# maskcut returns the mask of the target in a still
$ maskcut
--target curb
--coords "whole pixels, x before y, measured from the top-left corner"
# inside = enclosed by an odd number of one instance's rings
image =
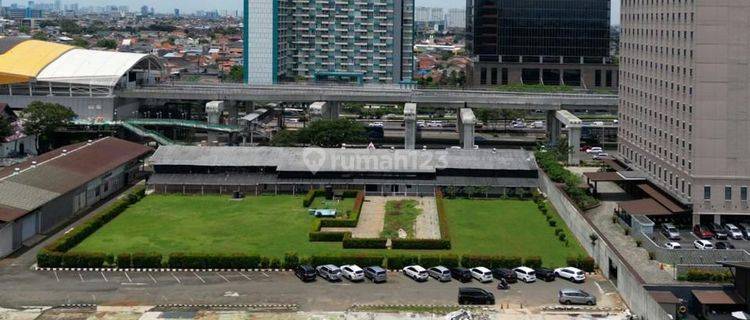
[[[162,304],[154,306],[157,308],[241,308],[264,309],[272,309],[270,308],[279,309],[297,309],[300,307],[296,304]]]
[[[590,306],[592,307],[586,306],[546,306],[541,308],[544,311],[577,311],[600,312],[621,312],[625,310],[622,308],[600,307]]]
[[[35,271],[67,271],[90,272],[135,272],[133,273],[142,272],[274,272],[278,273],[289,272],[293,272],[293,269],[261,269],[257,268],[255,269],[192,269],[184,268],[186,269],[178,268],[46,268],[34,267]]]
[[[98,306],[95,304],[64,304],[59,306],[61,308],[95,308]]]

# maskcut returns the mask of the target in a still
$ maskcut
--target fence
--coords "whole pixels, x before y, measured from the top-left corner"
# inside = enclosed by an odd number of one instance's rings
[[[668,313],[653,299],[644,286],[646,283],[614,248],[598,229],[587,219],[571,201],[544,172],[540,171],[540,188],[547,196],[574,235],[581,243],[584,248],[594,259],[605,276],[612,280],[618,291],[633,314],[647,320],[656,320],[669,319]],[[591,241],[590,235],[595,235],[599,241]]]
[[[653,254],[655,260],[672,265],[698,265],[715,264],[719,261],[750,261],[750,254],[744,250],[702,250],[686,248],[677,250],[674,250],[663,247],[654,242],[652,238],[642,232],[634,232],[633,237],[640,240],[644,249]]]

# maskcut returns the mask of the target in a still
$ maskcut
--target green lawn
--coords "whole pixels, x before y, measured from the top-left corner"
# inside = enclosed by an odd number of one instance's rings
[[[235,201],[226,196],[203,196],[149,195],[123,213],[73,249],[78,252],[104,252],[116,254],[126,252],[159,252],[165,255],[174,252],[211,253],[249,253],[281,258],[287,252],[296,252],[302,255],[368,252],[383,252],[383,250],[344,250],[339,243],[308,242],[308,236],[313,218],[301,204],[303,198],[291,196],[271,196],[249,197],[241,201]],[[452,254],[473,253],[480,254],[529,256],[538,255],[543,257],[545,265],[563,265],[567,256],[582,254],[583,250],[569,234],[570,247],[563,246],[554,235],[554,228],[550,228],[532,201],[496,200],[445,200],[453,246]],[[444,253],[447,251],[410,251],[422,253]]]
[[[557,266],[564,265],[568,256],[575,255],[586,255],[583,249],[551,206],[547,206],[557,222],[557,227],[550,227],[545,218],[532,201],[508,200],[473,200],[457,199],[453,200],[445,199],[445,206],[449,222],[453,250],[464,253],[506,255],[510,256],[514,255],[524,257],[537,255],[542,257],[545,265],[550,266]],[[568,239],[568,246],[558,240],[554,230],[559,227],[563,229]]]
[[[333,209],[337,210],[337,218],[347,219],[351,213],[354,207],[355,198],[345,198],[341,200],[328,200],[321,196],[315,198],[309,209]]]
[[[384,225],[381,236],[387,238],[395,239],[399,238],[399,229],[403,229],[407,234],[407,239],[411,239],[415,237],[415,222],[418,215],[422,213],[418,206],[418,202],[414,200],[402,200],[400,201],[389,201],[386,203]]]

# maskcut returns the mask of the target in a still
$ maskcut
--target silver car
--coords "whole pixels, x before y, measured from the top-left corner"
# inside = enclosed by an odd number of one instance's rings
[[[559,291],[559,302],[566,305],[573,304],[583,304],[592,306],[596,304],[596,297],[595,297],[584,291],[579,289],[571,289],[563,289]]]
[[[444,282],[448,282],[452,279],[450,270],[448,268],[441,266],[437,266],[435,267],[429,268],[428,271],[429,275],[439,281]]]
[[[316,268],[318,275],[322,278],[332,282],[341,281],[341,270],[337,266],[329,264],[330,265],[323,265]]]

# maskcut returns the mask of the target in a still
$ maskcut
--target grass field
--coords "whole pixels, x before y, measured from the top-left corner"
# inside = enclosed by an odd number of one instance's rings
[[[202,196],[150,195],[130,208],[72,250],[80,252],[103,252],[115,254],[125,252],[158,252],[165,254],[176,252],[207,253],[250,253],[279,258],[287,252],[296,252],[302,255],[366,252],[385,252],[381,250],[344,250],[339,243],[308,242],[308,236],[313,218],[301,204],[303,198],[291,196],[271,196],[249,197],[241,201],[234,201],[225,196]],[[546,266],[564,265],[566,256],[582,254],[583,250],[569,233],[570,247],[563,246],[554,235],[554,229],[548,226],[543,216],[532,201],[496,200],[445,200],[453,246],[452,253],[459,254],[469,253],[495,255],[542,256]],[[444,253],[447,251],[411,251],[423,253]],[[560,220],[557,226],[564,226]]]
[[[339,201],[335,200],[327,200],[323,196],[319,197],[316,197],[312,204],[310,205],[309,209],[333,209],[337,210],[337,218],[347,219],[351,213],[354,207],[355,198],[345,198]]]
[[[406,233],[409,240],[415,237],[415,222],[418,215],[422,213],[418,206],[418,202],[414,200],[402,200],[400,201],[389,201],[386,203],[384,225],[381,235],[382,237],[395,239],[399,238],[399,229],[403,229]]]

